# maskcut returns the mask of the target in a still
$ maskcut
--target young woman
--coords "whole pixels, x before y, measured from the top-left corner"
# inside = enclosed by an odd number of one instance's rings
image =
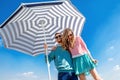
[[[76,75],[78,75],[80,80],[86,80],[85,75],[88,74],[90,73],[88,72],[90,72],[94,79],[95,80],[102,80],[98,74],[95,68],[95,64],[98,62],[94,59],[93,59],[88,49],[87,48],[86,44],[84,42],[81,37],[78,37],[74,36],[74,35],[71,29],[68,28],[64,30],[63,33],[62,42],[63,40],[62,45],[64,49],[69,49],[70,53],[71,52],[73,60],[73,63],[75,70]]]

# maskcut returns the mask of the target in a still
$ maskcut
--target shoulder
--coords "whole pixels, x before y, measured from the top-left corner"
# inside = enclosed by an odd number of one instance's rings
[[[76,41],[81,43],[84,42],[81,36],[76,36]]]
[[[75,36],[76,38],[80,38],[81,40],[81,36]]]
[[[76,38],[75,36],[76,40],[82,40],[81,36],[76,36]]]

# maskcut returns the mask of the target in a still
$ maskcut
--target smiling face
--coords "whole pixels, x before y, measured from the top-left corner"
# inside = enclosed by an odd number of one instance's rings
[[[57,43],[61,43],[62,41],[62,35],[60,33],[56,33],[55,36],[55,38]]]
[[[63,32],[62,39],[62,47],[65,49],[69,49],[69,47],[73,44],[74,40],[74,36],[73,32],[70,28],[66,28]]]
[[[68,34],[66,35],[68,35],[68,39],[71,40],[73,37],[73,32],[69,31],[68,30]]]

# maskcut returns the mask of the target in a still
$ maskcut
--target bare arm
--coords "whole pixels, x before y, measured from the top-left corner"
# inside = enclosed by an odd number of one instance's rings
[[[95,63],[97,63],[97,59],[96,61],[92,56],[85,43],[81,37],[82,45],[85,49],[86,49],[87,53],[92,61]]]

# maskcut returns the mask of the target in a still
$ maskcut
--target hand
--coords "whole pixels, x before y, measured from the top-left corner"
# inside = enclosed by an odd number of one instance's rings
[[[52,50],[54,50],[58,47],[54,46],[53,45]]]
[[[97,63],[99,62],[95,59],[93,59],[92,62],[96,64]]]
[[[47,49],[48,47],[46,43],[44,43],[44,48]]]

